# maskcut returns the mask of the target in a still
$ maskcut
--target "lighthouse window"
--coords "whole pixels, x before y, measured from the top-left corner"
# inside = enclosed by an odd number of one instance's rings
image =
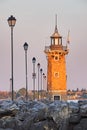
[[[59,72],[55,72],[54,75],[56,78],[59,78]]]
[[[55,44],[55,40],[53,39],[51,39],[51,45],[54,45]]]
[[[61,43],[61,39],[59,39],[59,46]]]
[[[55,45],[58,45],[58,38],[55,38]]]
[[[59,60],[59,57],[57,56],[54,57],[55,60]]]

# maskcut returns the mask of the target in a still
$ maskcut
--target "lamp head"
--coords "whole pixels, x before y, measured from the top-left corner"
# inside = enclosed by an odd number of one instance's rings
[[[36,62],[36,58],[34,56],[32,59],[32,63],[35,63]]]
[[[37,64],[38,68],[40,68],[40,63]]]
[[[42,71],[42,67],[40,70],[41,74],[43,70]]]
[[[16,23],[16,21],[15,16],[14,18],[12,14],[8,19],[9,20],[7,20],[10,27],[14,27]]]
[[[25,51],[29,50],[28,49],[28,44],[25,42],[23,46]]]

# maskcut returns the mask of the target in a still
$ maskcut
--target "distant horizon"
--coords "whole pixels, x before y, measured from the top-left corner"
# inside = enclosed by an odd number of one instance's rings
[[[6,90],[0,90],[0,92],[10,92],[12,91]],[[86,88],[83,88],[79,89],[79,91],[84,90],[86,90],[87,92],[87,89]],[[76,91],[77,89],[78,88],[74,89],[67,89],[68,92],[68,90],[73,91],[73,90]],[[20,89],[17,90],[17,89],[13,91],[15,92],[20,90],[21,89],[23,88],[20,88]],[[28,92],[34,91],[33,90],[32,88],[32,90],[28,90]],[[37,91],[39,90],[34,90],[36,91]],[[26,89],[26,88],[25,87],[25,89]],[[45,89],[45,91],[46,91],[46,90]]]

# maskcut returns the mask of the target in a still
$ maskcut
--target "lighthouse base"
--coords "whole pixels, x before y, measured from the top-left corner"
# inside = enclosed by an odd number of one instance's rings
[[[47,97],[51,100],[55,101],[53,100],[59,100],[66,101],[67,99],[67,91],[65,90],[58,90],[60,91],[56,90],[58,91],[48,91]]]

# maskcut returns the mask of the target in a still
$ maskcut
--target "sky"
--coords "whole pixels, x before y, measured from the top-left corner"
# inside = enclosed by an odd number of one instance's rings
[[[10,91],[11,66],[11,46],[10,33],[11,29],[8,25],[7,20],[10,15],[12,15],[17,19],[16,24],[13,31],[14,51],[14,90],[18,90],[23,87],[25,87],[25,54],[24,50],[23,45],[26,41],[29,45],[28,50],[28,88],[29,90],[33,89],[32,70],[33,72],[32,62],[32,58],[36,56],[36,74],[37,72],[37,65],[38,61],[40,63],[44,73],[46,74],[47,66],[46,56],[44,52],[44,50],[45,46],[49,46],[50,44],[50,36],[53,34],[55,25],[55,14],[57,14],[57,21],[58,29],[59,33],[63,36],[63,45],[66,45],[66,42],[68,30],[70,30],[70,43],[68,46],[69,50],[69,54],[66,57],[67,82],[67,89],[74,89],[79,88],[79,89],[83,88],[87,88],[87,34],[87,0],[0,0],[0,90],[5,90]],[[36,88],[37,86],[37,76],[36,78]]]

